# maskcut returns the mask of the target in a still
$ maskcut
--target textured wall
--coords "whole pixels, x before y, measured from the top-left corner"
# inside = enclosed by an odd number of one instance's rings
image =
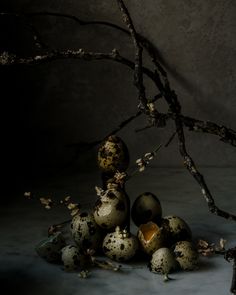
[[[73,150],[66,148],[66,144],[82,140],[87,141],[97,139],[103,136],[124,119],[135,112],[137,103],[136,98],[136,90],[132,83],[132,72],[123,66],[107,61],[88,62],[72,60],[73,61],[59,61],[40,66],[5,69],[4,74],[8,94],[4,97],[7,102],[6,110],[10,115],[8,122],[9,131],[5,137],[7,152],[11,154],[10,162],[20,174],[23,168],[31,174],[37,172],[59,171],[73,156]],[[236,129],[236,82],[236,37],[236,1],[231,0],[149,0],[145,1],[125,0],[138,31],[149,39],[158,47],[162,61],[168,70],[172,85],[178,94],[185,114],[204,119],[212,120]],[[71,21],[54,18],[40,18],[35,23],[53,48],[69,48],[99,51],[110,51],[115,47],[125,56],[132,58],[133,48],[129,38],[121,33],[105,27],[80,27]],[[48,10],[74,14],[86,20],[106,20],[122,25],[122,20],[115,1],[107,0],[31,1],[33,0],[1,1],[1,9],[17,11],[27,11]],[[187,145],[197,164],[201,165],[236,166],[236,149],[222,143],[212,136],[187,132]],[[144,151],[149,151],[158,144],[167,140],[174,127],[170,123],[167,129],[155,129],[136,134],[133,130],[146,124],[141,118],[120,133],[125,140],[133,155],[133,160]],[[21,33],[27,29],[20,23],[10,19],[4,23],[5,30],[1,35],[6,46],[1,41],[1,47],[24,53],[33,53],[29,34]],[[163,166],[177,166],[182,165],[177,149],[176,140],[169,148],[160,152],[160,157],[154,163]],[[75,170],[92,169],[95,162],[95,151],[81,155],[81,157],[74,166]],[[155,94],[155,89],[150,81],[146,81],[149,96]],[[165,104],[160,103],[159,109],[166,110]]]

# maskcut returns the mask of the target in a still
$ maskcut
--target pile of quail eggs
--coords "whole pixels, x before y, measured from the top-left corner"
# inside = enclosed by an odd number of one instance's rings
[[[192,270],[196,268],[198,264],[198,253],[192,242],[192,236],[190,228],[184,220],[177,216],[172,215],[163,217],[161,204],[158,198],[152,193],[146,192],[139,195],[133,203],[130,210],[129,200],[123,186],[116,182],[109,181],[118,170],[121,173],[127,170],[129,162],[129,157],[128,150],[124,142],[118,136],[110,136],[100,147],[98,153],[98,164],[102,172],[103,187],[97,190],[98,198],[91,213],[81,212],[74,216],[71,222],[70,229],[73,242],[67,246],[65,240],[60,232],[55,233],[47,239],[41,242],[36,248],[38,254],[49,262],[63,262],[65,271],[72,271],[76,270],[83,265],[85,254],[88,250],[94,253],[103,254],[114,261],[123,262],[128,261],[143,252],[149,263],[149,267],[152,272],[166,275],[177,269]],[[129,222],[130,214],[134,224],[138,227],[137,235],[132,234],[129,229]]]

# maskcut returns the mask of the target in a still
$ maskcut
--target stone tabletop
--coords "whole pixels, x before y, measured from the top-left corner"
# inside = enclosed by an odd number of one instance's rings
[[[93,270],[88,279],[81,279],[77,273],[67,273],[63,271],[61,266],[47,263],[37,256],[34,249],[35,245],[46,236],[48,226],[67,219],[69,216],[67,211],[63,208],[54,208],[45,211],[37,200],[26,200],[23,195],[21,191],[14,202],[9,202],[1,207],[0,220],[1,233],[0,244],[0,274],[1,286],[5,294],[22,294],[26,295],[49,294],[66,295],[87,294],[92,295],[107,294],[138,294],[166,294],[225,295],[230,294],[229,290],[232,276],[232,265],[228,263],[221,257],[201,258],[199,269],[191,272],[180,272],[174,273],[170,276],[172,280],[164,282],[162,276],[150,272],[146,266],[147,262],[137,259],[122,266],[122,271],[114,272],[98,269]],[[227,247],[236,246],[236,224],[210,214],[198,186],[186,170],[174,168],[150,168],[142,174],[131,179],[127,185],[127,190],[132,202],[141,192],[150,191],[157,195],[161,202],[163,210],[163,215],[173,214],[181,217],[190,225],[195,240],[202,239],[217,243],[222,238],[227,240]],[[40,182],[29,188],[39,197],[50,193],[57,199],[69,194],[80,202],[85,210],[92,206],[96,198],[94,186],[100,184],[99,174],[95,173],[72,175],[54,178],[46,182]],[[217,203],[223,209],[236,213],[236,168],[201,168]],[[136,233],[137,229],[132,223],[131,232]]]

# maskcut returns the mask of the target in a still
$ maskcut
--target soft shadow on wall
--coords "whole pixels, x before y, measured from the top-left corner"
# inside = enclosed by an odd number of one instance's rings
[[[96,151],[80,154],[80,158],[71,165],[66,165],[73,160],[74,150],[65,145],[79,141],[91,141],[101,138],[120,122],[136,111],[136,90],[132,84],[132,72],[122,66],[108,62],[87,63],[80,61],[66,61],[31,67],[23,67],[0,68],[2,78],[3,108],[5,117],[2,141],[4,146],[3,167],[6,190],[22,188],[36,179],[46,179],[52,175],[96,170]],[[215,16],[207,12],[211,1],[198,1],[198,7],[183,0],[177,3],[172,0],[162,1],[157,5],[154,0],[141,5],[132,0],[126,0],[127,4],[139,31],[157,45],[163,63],[168,69],[173,86],[179,95],[185,113],[226,124],[236,129],[236,121],[232,118],[236,110],[233,95],[234,88],[228,84],[235,76],[234,71],[235,59],[230,62],[227,51],[231,48],[225,48],[224,56],[220,48],[215,48],[214,57],[217,62],[217,73],[222,61],[222,76],[214,72],[214,65],[207,63],[206,54],[211,52],[212,47],[223,33],[227,33],[228,38],[225,42],[225,46],[230,46],[228,39],[234,35],[232,12],[236,6],[225,6],[226,1],[215,1],[214,6]],[[87,50],[109,51],[115,47],[132,59],[132,43],[121,33],[99,27],[81,28],[65,20],[61,21],[54,19],[42,19],[35,22],[42,31],[46,40],[62,49],[83,47]],[[47,1],[30,1],[23,0],[1,2],[1,11],[21,11],[50,10],[75,13],[85,19],[106,19],[122,24],[120,14],[111,1],[89,1],[51,3]],[[234,149],[221,143],[211,136],[187,133],[188,146],[198,165],[232,166],[236,164],[236,154]],[[13,18],[1,18],[1,51],[6,50],[23,55],[36,54],[30,33],[22,22]],[[133,131],[138,127],[142,127],[147,123],[141,119],[120,133],[127,143],[132,153],[132,160],[166,140],[172,134],[172,124],[165,130],[150,130],[139,135]],[[155,164],[161,166],[182,166],[175,140],[168,150],[161,151],[159,159]],[[222,17],[222,27],[218,27],[218,34],[211,34],[215,22],[220,22],[220,6],[225,7]],[[204,51],[195,45],[197,39],[205,44]],[[150,82],[149,96],[155,94],[155,89]],[[219,82],[226,93],[218,95]],[[226,114],[224,101],[227,102],[228,117]],[[226,69],[224,66],[223,56],[227,58]],[[208,79],[209,75],[216,75],[216,79]],[[219,109],[225,110],[219,116]],[[194,30],[195,25],[200,31]],[[161,110],[165,106],[160,105]],[[207,107],[208,101],[211,106]],[[223,75],[227,76],[222,80]]]

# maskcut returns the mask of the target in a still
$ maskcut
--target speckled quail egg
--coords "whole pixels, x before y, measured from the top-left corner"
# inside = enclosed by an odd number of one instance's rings
[[[102,235],[101,230],[94,220],[93,214],[90,214],[86,212],[82,212],[84,213],[77,214],[72,220],[71,225],[71,232],[75,242],[79,248],[84,250],[89,249],[97,250],[101,245],[102,241]]]
[[[162,208],[160,202],[157,197],[153,194],[149,192],[146,192],[137,197],[137,198],[133,204],[131,211],[131,215],[132,219],[135,224],[135,225],[139,226],[148,222],[151,221],[158,223],[160,221],[162,214]]]
[[[171,250],[167,248],[160,248],[152,254],[152,257],[150,263],[150,270],[153,272],[163,274],[168,274],[176,269],[178,265],[175,259],[175,257]]]
[[[61,249],[66,245],[65,240],[64,238],[60,232],[56,232],[56,233],[52,235],[46,239],[40,242],[35,248],[38,255],[43,258],[49,262],[60,262],[61,260]]]
[[[129,163],[129,153],[127,147],[123,141],[118,137],[114,135],[112,135],[107,138],[101,145],[98,152],[98,165],[101,170],[106,173],[113,173],[117,171],[117,170],[121,172],[125,171],[128,167]]]
[[[80,263],[80,257],[81,255],[78,248],[76,246],[70,245],[68,245],[61,249],[62,255],[62,261],[64,265],[64,270],[67,271],[72,271],[77,269]]]
[[[198,253],[194,246],[191,242],[187,241],[180,241],[178,242],[177,242],[174,248],[174,252],[176,259],[183,270],[193,270],[197,268],[198,264]]]
[[[104,191],[100,189],[100,195],[98,200],[95,205],[94,212],[94,218],[97,224],[104,229],[109,230],[113,229],[119,225],[124,225],[127,218],[128,210],[127,198],[125,193],[114,184],[108,184],[108,189]]]
[[[162,225],[164,228],[165,226],[168,231],[169,237],[168,236],[169,244],[171,245],[179,241],[184,240],[191,240],[192,235],[191,231],[189,227],[185,221],[179,217],[170,215],[163,218]]]
[[[127,261],[131,259],[136,253],[139,247],[138,239],[133,235],[131,233],[127,233],[126,230],[122,230],[118,227],[117,226],[115,232],[107,234],[103,242],[103,251],[105,255],[111,259],[118,261]]]
[[[166,238],[166,236],[165,229],[152,222],[148,222],[148,223],[140,225],[138,232],[138,238],[140,242],[142,250],[146,253],[146,254],[151,255],[157,250],[165,246]]]

